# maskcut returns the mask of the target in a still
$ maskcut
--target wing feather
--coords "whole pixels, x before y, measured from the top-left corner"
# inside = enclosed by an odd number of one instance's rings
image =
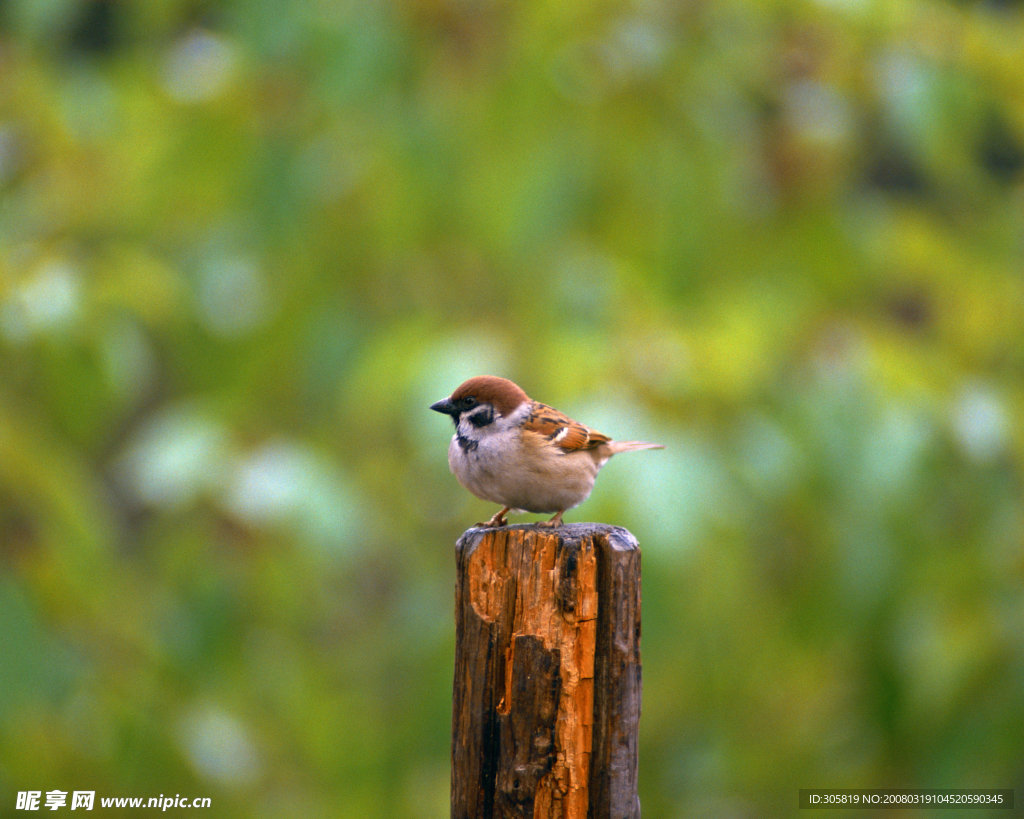
[[[549,406],[537,403],[523,423],[524,430],[538,435],[566,453],[576,451],[593,449],[610,441],[609,437],[571,419]]]

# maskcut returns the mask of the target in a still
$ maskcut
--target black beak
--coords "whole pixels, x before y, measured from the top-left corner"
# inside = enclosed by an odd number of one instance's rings
[[[445,398],[431,405],[430,409],[440,413],[449,415],[453,417],[458,415],[459,411],[449,398]]]

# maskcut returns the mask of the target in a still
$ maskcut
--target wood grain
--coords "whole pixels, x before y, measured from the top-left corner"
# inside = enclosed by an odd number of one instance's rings
[[[457,543],[456,622],[456,656],[453,707],[451,816],[455,819],[534,817],[538,819],[639,818],[637,792],[637,737],[641,692],[640,659],[640,551],[635,539],[623,528],[594,524],[572,524],[552,529],[523,526],[470,529]]]

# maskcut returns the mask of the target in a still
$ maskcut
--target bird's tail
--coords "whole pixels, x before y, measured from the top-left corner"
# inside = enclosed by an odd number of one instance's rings
[[[613,454],[629,451],[648,449],[661,449],[665,447],[659,444],[637,441],[612,441],[610,444]]]

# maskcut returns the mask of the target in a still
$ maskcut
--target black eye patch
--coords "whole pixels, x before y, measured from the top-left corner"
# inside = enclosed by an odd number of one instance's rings
[[[477,410],[466,417],[475,427],[483,427],[493,422],[494,414],[490,405],[484,405]]]

